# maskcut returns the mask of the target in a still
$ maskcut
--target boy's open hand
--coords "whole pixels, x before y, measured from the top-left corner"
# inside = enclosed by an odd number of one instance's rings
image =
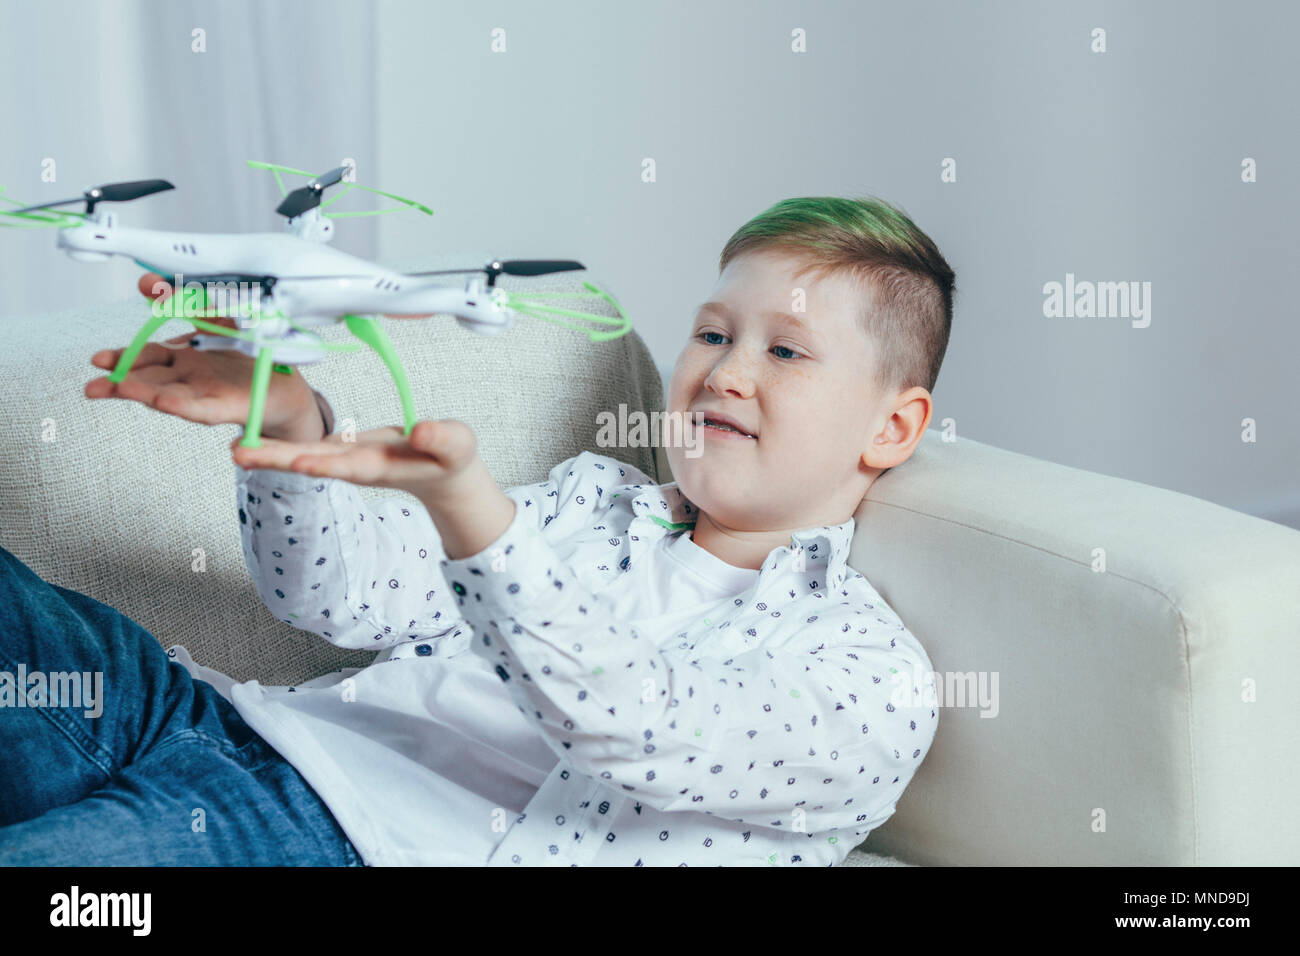
[[[116,398],[132,400],[173,416],[205,424],[244,424],[248,417],[255,359],[233,350],[198,350],[186,346],[196,333],[191,331],[159,343],[150,341],[137,355],[125,380],[116,384],[104,376],[93,379],[84,386],[84,395],[91,399]],[[261,435],[295,441],[308,441],[323,436],[325,428],[312,391],[299,372],[291,375],[272,374],[268,387]],[[147,298],[164,300],[172,295],[172,288],[157,273],[146,273],[139,281],[139,289]],[[112,372],[125,349],[106,349],[95,353],[91,360],[95,366]],[[206,316],[206,321],[233,329],[239,327],[232,317]]]
[[[470,426],[461,421],[448,419],[436,421],[419,421],[408,438],[397,425],[357,433],[354,441],[344,441],[337,433],[319,441],[299,442],[265,439],[260,447],[244,447],[237,438],[231,445],[234,462],[247,469],[263,468],[295,472],[318,477],[338,478],[355,484],[399,489],[411,493],[423,501],[440,498],[458,486],[461,479],[471,474],[470,467],[478,460],[476,435]]]

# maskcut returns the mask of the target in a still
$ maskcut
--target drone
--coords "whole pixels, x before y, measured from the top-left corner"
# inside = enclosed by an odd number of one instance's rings
[[[187,344],[197,350],[232,349],[255,358],[248,413],[241,445],[258,448],[271,372],[292,374],[294,367],[319,362],[334,353],[373,349],[383,361],[398,391],[404,418],[404,433],[408,436],[418,419],[405,370],[378,316],[451,314],[462,327],[490,336],[509,330],[517,314],[542,319],[585,333],[595,342],[618,338],[631,330],[631,321],[610,293],[588,281],[581,283],[587,292],[514,293],[495,284],[499,275],[536,276],[586,268],[574,260],[493,260],[483,267],[401,273],[331,247],[335,218],[412,210],[433,216],[433,210],[415,201],[353,182],[351,166],[341,166],[319,175],[281,165],[249,160],[249,167],[273,172],[283,199],[275,211],[286,218],[286,233],[187,233],[123,227],[106,205],[139,199],[176,188],[160,178],[94,186],[75,198],[25,206],[0,194],[0,202],[19,208],[0,209],[0,225],[20,228],[57,227],[57,246],[77,261],[103,261],[120,254],[171,283],[175,293],[166,303],[154,302],[150,319],[140,328],[108,377],[114,383],[124,381],[137,355],[160,326],[175,318],[191,323],[197,332]],[[390,209],[325,212],[325,208],[357,188],[401,203]],[[612,306],[618,318],[554,305],[552,298],[597,298]],[[327,342],[313,327],[343,324],[361,344]],[[202,320],[234,310],[237,329]],[[285,185],[281,173],[309,177],[309,183],[291,190]],[[463,285],[453,285],[435,276],[468,275]],[[322,202],[326,190],[342,184],[343,188]],[[59,208],[82,203],[84,213]],[[568,322],[566,318],[597,323],[594,327]],[[206,311],[215,299],[216,312]]]

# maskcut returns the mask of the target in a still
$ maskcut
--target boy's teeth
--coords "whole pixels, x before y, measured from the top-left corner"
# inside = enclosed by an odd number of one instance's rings
[[[741,434],[746,434],[730,425],[706,418],[706,424],[716,428],[734,431]]]

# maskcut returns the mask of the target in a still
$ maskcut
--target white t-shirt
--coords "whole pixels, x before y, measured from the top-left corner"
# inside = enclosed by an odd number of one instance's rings
[[[366,816],[374,821],[374,839],[390,848],[382,862],[391,865],[485,865],[507,832],[483,825],[499,807],[510,812],[504,823],[522,813],[559,759],[514,704],[503,682],[480,656],[464,653],[451,657],[412,658],[401,668],[374,664],[365,670],[351,669],[299,685],[294,691],[252,683],[236,687],[238,709],[247,720],[253,712],[277,731],[269,738],[309,780],[327,780],[332,813],[347,820]],[[695,544],[688,529],[663,536],[634,569],[603,594],[619,615],[649,629],[671,631],[754,583],[760,571],[732,566]],[[184,646],[176,645],[171,656],[231,699],[232,678],[193,662]],[[370,682],[381,682],[387,687],[390,707],[375,711],[359,705]],[[350,674],[355,686],[351,701],[345,699],[341,682]],[[400,707],[402,700],[420,700],[421,706],[413,710]],[[383,814],[370,813],[375,806],[384,806]]]

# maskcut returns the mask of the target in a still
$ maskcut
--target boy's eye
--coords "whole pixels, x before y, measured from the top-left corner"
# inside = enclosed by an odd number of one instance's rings
[[[712,341],[707,337],[714,336],[724,339],[727,337],[721,333],[710,331],[705,331],[697,334],[696,338],[704,340],[705,344],[712,345],[719,345],[723,343],[716,341]],[[778,345],[773,347],[773,352],[778,349],[790,354],[786,355],[778,355],[778,358],[791,359],[800,358],[801,354],[783,345]]]

